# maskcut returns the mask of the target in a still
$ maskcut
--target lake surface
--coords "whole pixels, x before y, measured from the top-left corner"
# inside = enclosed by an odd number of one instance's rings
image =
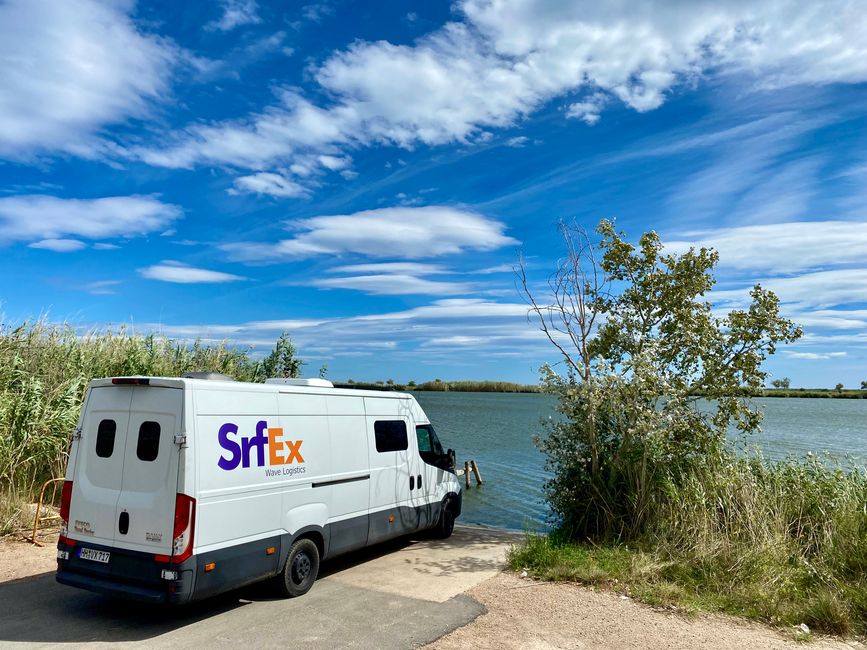
[[[544,433],[540,420],[554,415],[555,398],[541,394],[465,393],[417,392],[416,397],[431,420],[444,446],[456,449],[459,466],[471,458],[477,461],[485,484],[477,488],[474,479],[471,488],[465,491],[461,522],[517,529],[543,529],[547,527],[548,511],[543,499],[543,485],[546,478],[543,455],[533,444],[533,437]],[[761,447],[766,457],[777,460],[789,455],[804,456],[807,452],[820,453],[825,451],[842,456],[849,454],[867,463],[867,400],[792,398],[758,398],[753,401],[766,413],[761,432],[750,437],[750,442]]]

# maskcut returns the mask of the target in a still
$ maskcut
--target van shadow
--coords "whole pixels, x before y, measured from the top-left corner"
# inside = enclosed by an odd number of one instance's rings
[[[249,603],[239,599],[237,591],[197,603],[175,608],[110,598],[58,584],[53,572],[0,584],[0,642],[27,642],[50,643],[131,641],[147,640],[211,617],[242,607]]]
[[[285,599],[279,595],[273,583],[264,581],[201,601],[181,606],[165,606],[108,598],[86,591],[57,584],[54,571],[0,584],[0,645],[6,642],[56,643],[139,641],[148,640],[257,603]],[[411,543],[410,538],[392,541],[345,555],[323,563],[320,572],[320,579],[393,552]],[[317,605],[315,584],[312,592],[299,600],[285,600],[288,607]]]

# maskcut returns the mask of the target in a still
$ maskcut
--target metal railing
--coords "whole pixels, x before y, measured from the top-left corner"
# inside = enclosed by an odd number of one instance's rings
[[[28,539],[34,544],[41,547],[44,545],[36,539],[37,533],[40,523],[53,520],[60,519],[60,514],[50,514],[42,517],[42,507],[46,490],[49,485],[52,485],[52,494],[50,502],[53,504],[56,499],[56,492],[58,483],[62,483],[65,478],[54,478],[45,482],[42,487],[37,505],[31,537]]]

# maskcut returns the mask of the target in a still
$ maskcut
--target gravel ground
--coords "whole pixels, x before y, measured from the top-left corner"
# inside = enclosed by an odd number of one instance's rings
[[[501,573],[469,590],[467,594],[484,605],[489,612],[427,646],[431,650],[483,650],[616,649],[727,650],[734,648],[778,650],[798,648],[802,650],[864,650],[867,646],[859,642],[816,638],[806,645],[763,625],[725,616],[705,615],[690,617],[651,608],[615,594],[570,584],[544,583],[518,577],[510,573]],[[37,547],[16,537],[0,538],[0,583],[55,571],[56,532],[39,537],[45,546]]]
[[[22,539],[22,535],[12,535],[0,538],[0,583],[32,576],[56,570],[56,554],[57,532],[40,531],[37,540],[45,546],[40,547]]]
[[[806,645],[762,625],[724,616],[704,615],[688,618],[679,614],[654,609],[613,593],[595,590],[571,584],[540,583],[504,572],[466,592],[489,610],[471,623],[425,647],[431,650],[497,650],[528,649],[536,650],[561,649],[638,649],[655,648],[676,650],[749,648],[775,650],[779,649],[838,650],[866,647],[857,641],[844,642],[832,639],[816,638]]]

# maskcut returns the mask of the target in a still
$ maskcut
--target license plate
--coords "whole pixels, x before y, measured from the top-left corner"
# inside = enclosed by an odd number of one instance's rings
[[[102,563],[109,563],[110,552],[102,551],[86,548],[82,548],[79,552],[79,558]]]

